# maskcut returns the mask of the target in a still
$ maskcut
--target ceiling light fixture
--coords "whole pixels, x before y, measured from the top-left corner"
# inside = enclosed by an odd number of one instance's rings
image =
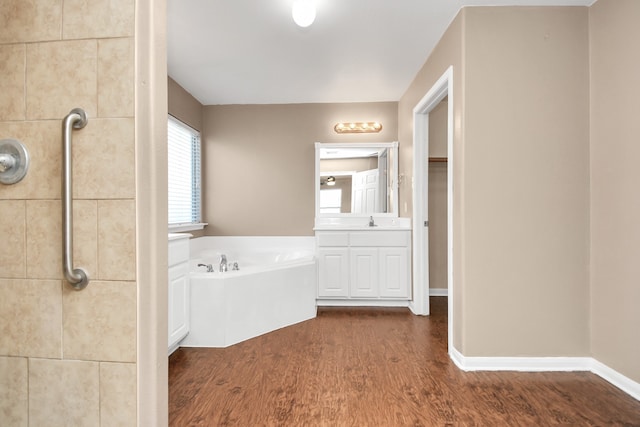
[[[293,19],[298,26],[305,28],[309,26],[314,22],[316,15],[316,11],[315,0],[293,0],[292,11],[292,15]]]
[[[337,123],[334,127],[334,131],[337,133],[379,133],[382,129],[382,125],[378,122],[350,122],[348,123]]]

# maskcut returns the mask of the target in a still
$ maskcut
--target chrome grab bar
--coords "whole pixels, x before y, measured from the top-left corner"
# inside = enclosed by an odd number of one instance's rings
[[[69,284],[77,290],[82,290],[89,284],[89,278],[86,271],[81,268],[72,268],[73,250],[73,218],[72,211],[73,207],[72,200],[72,153],[71,149],[72,135],[72,129],[81,129],[86,126],[88,120],[85,111],[80,108],[75,108],[64,118],[62,126],[63,140],[63,162],[62,195],[63,231],[63,265],[64,275]]]

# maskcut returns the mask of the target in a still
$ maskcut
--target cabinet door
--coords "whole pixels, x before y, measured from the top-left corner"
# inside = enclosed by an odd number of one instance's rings
[[[318,249],[318,297],[348,297],[349,272],[348,267],[348,248],[328,248],[322,247]]]
[[[169,268],[168,311],[168,316],[169,334],[168,339],[169,347],[173,346],[188,334],[189,330],[189,293],[188,270],[188,263],[183,263]]]
[[[407,248],[395,247],[387,247],[379,249],[380,263],[380,297],[385,298],[409,298],[409,260]]]
[[[350,253],[351,274],[350,289],[350,296],[354,298],[378,298],[378,249],[374,248],[363,248],[351,248]]]

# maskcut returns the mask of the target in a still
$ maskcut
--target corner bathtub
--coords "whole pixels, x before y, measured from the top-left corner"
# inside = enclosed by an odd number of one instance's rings
[[[191,307],[190,332],[180,345],[186,347],[226,347],[280,328],[316,317],[316,264],[313,237],[212,237],[208,236],[190,240],[190,301]],[[230,271],[219,273],[220,254],[226,254]],[[212,264],[216,272],[207,273],[205,268],[196,264]],[[239,271],[231,271],[231,264],[238,262]]]

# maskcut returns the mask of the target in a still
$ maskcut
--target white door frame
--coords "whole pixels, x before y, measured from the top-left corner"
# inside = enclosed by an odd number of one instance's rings
[[[448,95],[447,152],[448,156],[447,175],[447,229],[448,273],[447,277],[448,301],[448,347],[453,349],[453,192],[453,128],[453,68],[451,65],[413,109],[413,226],[413,299],[410,305],[412,312],[419,315],[429,315],[430,311],[429,303],[428,228],[425,224],[428,219],[428,183],[429,113]]]

